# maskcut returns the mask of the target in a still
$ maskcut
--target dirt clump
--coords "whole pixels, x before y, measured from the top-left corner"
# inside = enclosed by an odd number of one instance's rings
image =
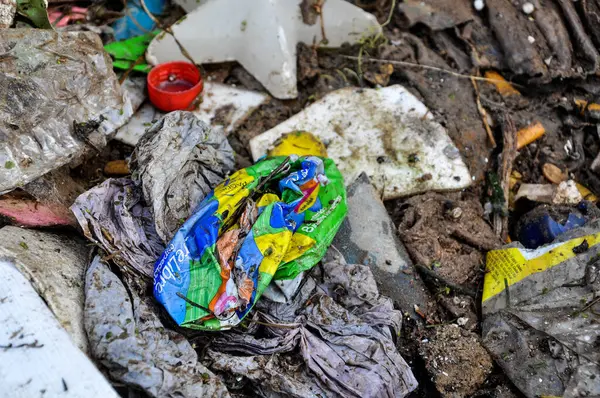
[[[485,381],[492,371],[493,363],[490,356],[481,344],[480,336],[454,325],[445,325],[437,328],[429,340],[421,344],[420,353],[425,361],[427,369],[438,391],[442,397],[465,397],[475,392]]]
[[[501,242],[493,232],[490,226],[483,217],[483,208],[477,199],[473,198],[465,199],[460,193],[446,194],[430,193],[412,197],[395,209],[399,219],[398,226],[400,237],[416,264],[430,269],[444,279],[457,284],[473,284],[484,261],[484,252],[501,246]]]

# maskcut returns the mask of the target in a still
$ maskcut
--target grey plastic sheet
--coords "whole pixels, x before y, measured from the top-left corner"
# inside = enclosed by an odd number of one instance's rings
[[[157,315],[158,310],[151,298],[138,294],[134,284],[125,285],[97,255],[87,271],[85,282],[85,297],[84,322],[93,357],[106,368],[111,378],[142,390],[152,397],[186,398],[207,397],[228,397],[229,394],[220,379],[198,361],[197,354],[189,342],[181,335],[164,327]]]
[[[514,384],[528,397],[559,396],[566,398],[600,396],[600,324],[598,320],[600,316],[600,245],[595,244],[600,233],[600,222],[594,221],[586,226],[565,233],[549,246],[527,251],[518,242],[507,246],[519,248],[532,258],[539,256],[542,251],[555,250],[563,261],[540,272],[533,273],[501,293],[483,302],[482,336],[484,345]],[[560,243],[584,236],[589,248],[572,249],[574,256],[568,257],[561,252]]]
[[[152,278],[155,260],[162,254],[164,246],[156,232],[152,215],[150,209],[143,201],[141,188],[135,185],[129,178],[109,179],[79,196],[71,208],[77,219],[86,237],[99,246],[119,265],[131,269],[144,276]]]
[[[179,111],[166,114],[150,128],[135,148],[131,163],[133,178],[109,179],[79,196],[71,208],[87,238],[98,244],[121,266],[128,267],[149,278],[153,275],[155,261],[159,258],[171,236],[216,185],[220,183],[232,169],[234,164],[233,152],[225,136],[220,132],[214,132],[190,112]]]
[[[212,189],[227,177],[234,167],[233,150],[222,132],[211,129],[209,125],[199,120],[193,113],[184,111],[175,111],[164,116],[146,131],[138,143],[132,156],[131,167],[133,171],[133,179],[142,186],[146,203],[150,204],[154,215],[157,233],[167,243],[181,225]]]
[[[339,258],[323,264],[321,276],[318,271],[307,277],[293,301],[286,304],[263,300],[257,304],[258,310],[245,333],[230,332],[213,341],[208,351],[212,369],[247,377],[264,396],[276,396],[280,394],[298,397],[307,396],[380,397],[404,397],[418,386],[409,367],[396,349],[391,334],[398,333],[401,326],[401,313],[394,309],[390,299],[379,294],[373,275],[367,266],[346,264]],[[300,352],[301,361],[295,363],[292,352]]]

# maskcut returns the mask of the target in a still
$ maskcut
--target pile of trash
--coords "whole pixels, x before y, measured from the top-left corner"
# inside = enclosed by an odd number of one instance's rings
[[[128,3],[80,0],[0,0],[0,266],[3,272],[0,307],[3,390],[19,396],[261,397],[565,397],[600,396],[600,208],[599,61],[598,2],[477,0],[456,2],[423,0],[294,0],[246,2],[235,0],[143,0]]]

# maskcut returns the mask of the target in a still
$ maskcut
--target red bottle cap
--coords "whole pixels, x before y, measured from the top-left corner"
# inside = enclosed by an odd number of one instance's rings
[[[187,110],[195,99],[203,91],[203,81],[199,69],[191,63],[182,61],[174,61],[155,66],[148,74],[147,79],[148,92],[150,100],[154,106],[163,111]]]

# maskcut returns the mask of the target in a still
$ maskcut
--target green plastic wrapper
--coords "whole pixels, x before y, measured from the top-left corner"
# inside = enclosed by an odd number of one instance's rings
[[[235,173],[216,187],[178,231],[155,266],[154,279],[154,294],[178,325],[194,329],[221,330],[236,326],[247,314],[273,279],[293,279],[319,262],[331,243],[347,212],[346,195],[343,178],[332,159],[311,156],[270,157]]]

